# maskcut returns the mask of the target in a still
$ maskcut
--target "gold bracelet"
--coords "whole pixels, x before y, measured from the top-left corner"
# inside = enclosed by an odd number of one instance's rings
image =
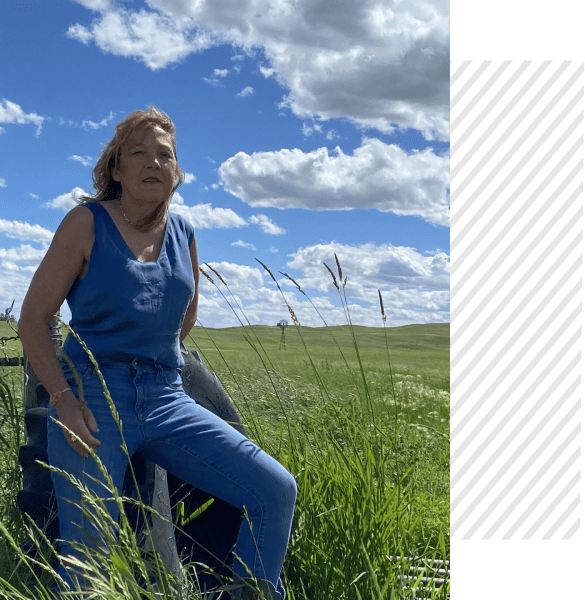
[[[50,397],[49,402],[51,406],[55,407],[61,398],[62,395],[68,391],[72,391],[70,387],[68,387],[64,389],[56,392],[50,395]]]

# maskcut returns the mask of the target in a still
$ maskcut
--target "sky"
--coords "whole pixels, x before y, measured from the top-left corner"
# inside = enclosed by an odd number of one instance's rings
[[[378,290],[382,293],[387,327],[449,321],[450,232],[449,227],[449,1],[439,0],[160,0],[153,1],[65,0],[59,3],[3,4],[0,8],[0,158],[0,312],[13,303],[17,319],[27,288],[62,218],[81,195],[93,192],[91,174],[102,147],[113,137],[115,124],[132,112],[152,105],[169,114],[177,128],[177,160],[188,176],[175,194],[170,209],[188,219],[195,228],[201,265],[218,286],[201,277],[198,319],[206,327],[232,327],[246,318],[253,324],[276,325],[282,318],[291,323],[287,302],[303,327],[347,324],[341,298],[324,263],[338,276],[335,254],[340,262],[352,324],[383,327]],[[268,267],[280,285],[285,299],[259,261]],[[71,314],[65,302],[60,312],[67,322]],[[229,286],[228,290],[207,265],[215,269]],[[303,294],[282,273],[297,281]]]

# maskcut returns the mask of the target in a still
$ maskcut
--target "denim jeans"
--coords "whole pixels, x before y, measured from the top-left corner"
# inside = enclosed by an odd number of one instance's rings
[[[220,418],[199,405],[183,392],[181,370],[134,362],[100,364],[100,368],[123,425],[123,439],[131,456],[137,449],[150,460],[192,485],[246,511],[249,521],[243,518],[234,551],[255,577],[269,581],[283,594],[279,579],[289,539],[296,496],[296,483],[291,474],[274,459]],[[106,468],[117,489],[121,490],[128,460],[121,447],[122,437],[104,395],[102,385],[92,366],[88,363],[75,365],[81,378],[84,397],[97,422],[99,433],[93,435],[102,442],[96,453]],[[48,422],[48,452],[49,464],[73,475],[101,498],[111,498],[105,502],[115,523],[118,518],[118,508],[107,489],[101,483],[103,478],[94,459],[82,457],[69,446],[60,427],[51,418],[57,418],[56,410],[50,406]],[[99,535],[83,512],[81,494],[77,487],[63,476],[53,472],[52,477],[57,498],[60,524],[60,554],[77,556],[70,543],[76,542],[95,548],[100,544]],[[247,578],[249,574],[239,560],[234,559],[234,578]],[[77,394],[77,385],[70,368],[63,364],[64,373],[73,391]],[[66,581],[70,581],[68,573],[61,567],[59,571]]]

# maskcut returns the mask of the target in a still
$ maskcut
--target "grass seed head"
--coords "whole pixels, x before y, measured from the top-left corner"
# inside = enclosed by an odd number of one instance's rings
[[[220,274],[212,267],[207,263],[205,263],[206,266],[213,272],[214,272],[221,282],[227,287],[227,284]]]
[[[379,300],[380,304],[382,317],[384,322],[386,322],[386,317],[383,304],[382,297],[380,290],[378,289],[379,296]]]
[[[199,265],[199,269],[202,274],[208,279],[211,284],[215,285],[213,280]]]
[[[337,290],[339,290],[339,286],[338,286],[336,278],[334,274],[330,268],[326,263],[323,263],[331,275],[335,286]]]
[[[294,324],[299,326],[299,322],[291,306],[287,304],[288,309]]]
[[[263,266],[263,267],[269,274],[272,279],[276,285],[279,291],[281,291],[281,289],[277,281],[272,273],[268,267],[258,259],[256,257],[255,259],[256,261]]]
[[[334,253],[335,260],[338,268],[339,280],[341,283],[343,280],[342,270],[340,264],[340,263],[336,254]]]
[[[286,273],[281,272],[279,271],[280,275],[281,274],[290,280],[298,289],[302,294],[306,296],[306,293],[302,290],[300,286],[291,276]]]

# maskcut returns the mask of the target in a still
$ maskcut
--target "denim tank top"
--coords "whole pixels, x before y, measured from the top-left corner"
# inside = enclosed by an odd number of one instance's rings
[[[84,205],[93,212],[95,237],[85,277],[75,281],[66,298],[72,314],[70,325],[91,350],[98,362],[139,361],[174,368],[183,366],[179,337],[184,317],[195,291],[192,263],[189,250],[194,237],[193,227],[179,215],[168,212],[164,238],[157,262],[139,262],[130,250],[106,209],[98,202],[90,202]],[[75,362],[87,362],[88,358],[80,344],[69,334],[62,349]]]

